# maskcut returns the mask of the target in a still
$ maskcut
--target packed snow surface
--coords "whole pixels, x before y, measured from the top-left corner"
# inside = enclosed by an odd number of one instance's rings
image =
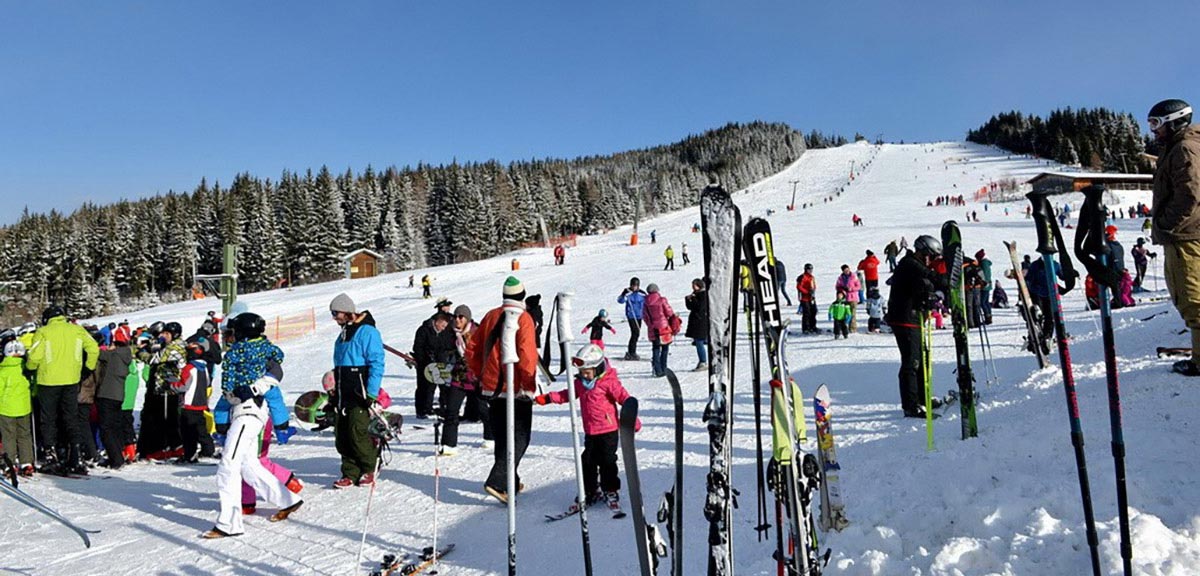
[[[1043,371],[1021,346],[1024,325],[1012,308],[997,310],[989,332],[995,371],[981,359],[977,332],[970,334],[979,397],[979,438],[962,442],[957,408],[936,422],[936,452],[925,450],[924,422],[900,417],[897,383],[898,354],[891,335],[789,336],[788,362],[806,397],[822,382],[830,385],[848,529],[819,536],[832,553],[827,573],[861,575],[1073,575],[1091,572],[1058,358]],[[306,482],[303,508],[284,523],[268,523],[264,503],[241,537],[209,542],[197,538],[216,518],[215,467],[137,464],[113,473],[97,469],[88,480],[35,477],[22,488],[84,527],[102,530],[86,550],[73,533],[9,499],[0,499],[0,572],[19,574],[364,574],[386,553],[412,553],[432,543],[434,521],[433,430],[411,416],[415,374],[390,355],[384,383],[406,420],[401,442],[395,443],[375,494],[363,563],[355,565],[368,490],[332,490],[340,466],[331,432],[303,432],[270,453]],[[746,220],[772,212],[776,254],[788,267],[787,292],[795,300],[795,278],[810,261],[818,274],[822,328],[839,266],[855,266],[869,248],[881,257],[888,241],[937,233],[945,219],[960,221],[967,255],[984,248],[999,279],[1010,266],[1002,241],[1013,240],[1028,254],[1036,237],[1023,202],[986,205],[971,194],[989,182],[1060,168],[984,147],[958,143],[871,146],[862,143],[808,153],[782,172],[733,195]],[[1121,381],[1135,572],[1156,575],[1195,574],[1200,564],[1200,485],[1196,471],[1200,388],[1155,357],[1155,346],[1187,346],[1182,323],[1165,300],[1160,269],[1153,265],[1140,305],[1114,312]],[[548,308],[558,291],[573,291],[576,332],[601,308],[609,309],[619,334],[606,336],[609,349],[619,359],[628,333],[617,297],[631,275],[656,284],[682,315],[689,282],[703,273],[698,207],[641,222],[641,244],[629,246],[629,227],[581,239],[557,268],[548,249],[528,249],[492,259],[414,272],[434,275],[434,294],[471,307],[477,318],[498,304],[512,257],[530,294],[541,293]],[[433,313],[433,303],[407,284],[407,273],[244,295],[251,309],[267,317],[317,311],[314,334],[280,343],[287,355],[283,385],[288,401],[318,386],[329,367],[337,327],[325,312],[332,297],[343,291],[374,315],[386,342],[406,351],[420,322]],[[536,407],[532,443],[520,470],[528,489],[518,498],[518,563],[522,574],[582,574],[579,526],[574,517],[548,524],[543,516],[564,510],[576,495],[567,406]],[[480,425],[465,424],[457,456],[441,459],[440,541],[458,544],[441,568],[443,574],[497,574],[506,572],[506,509],[481,490],[492,452],[479,448]],[[1116,498],[1101,340],[1097,314],[1084,312],[1082,287],[1064,298],[1105,574],[1120,573]],[[671,349],[669,364],[682,379],[685,401],[684,573],[703,574],[705,569],[707,524],[702,515],[708,449],[701,413],[709,388],[688,340],[681,338]],[[754,410],[746,337],[741,336],[736,364],[733,481],[741,494],[733,528],[738,574],[775,574],[773,529],[761,542],[756,534]],[[648,517],[673,479],[673,415],[667,382],[651,378],[649,362],[615,361],[623,382],[641,401],[642,430],[637,438]],[[596,574],[634,574],[638,571],[631,524],[595,507],[589,517]],[[189,333],[217,303],[209,298],[121,315],[136,324],[160,319],[181,321]],[[946,329],[934,334],[935,388],[940,393],[955,387],[952,337]],[[966,207],[926,207],[926,201],[943,194],[966,195]],[[1140,220],[1117,220],[1127,252],[1140,232]],[[662,271],[667,244],[676,248],[676,271]],[[1146,193],[1120,193],[1123,205],[1150,199]],[[1004,279],[1011,301],[1016,301],[1015,283]],[[979,223],[965,221],[966,211],[978,212]],[[650,345],[643,339],[639,352],[648,359]],[[693,263],[682,265],[683,242]],[[795,187],[797,210],[787,211]],[[856,213],[866,225],[851,226]]]

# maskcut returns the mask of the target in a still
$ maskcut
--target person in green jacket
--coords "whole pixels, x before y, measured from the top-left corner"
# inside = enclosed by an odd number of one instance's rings
[[[57,445],[62,426],[62,438],[78,439],[80,432],[77,425],[78,399],[83,370],[94,371],[97,365],[100,352],[97,343],[85,329],[67,321],[67,315],[62,307],[51,303],[42,314],[43,326],[34,333],[33,341],[27,353],[26,368],[36,371],[39,402],[39,425],[43,443],[41,455],[45,469],[52,473],[71,473],[86,474],[87,469],[80,461],[80,448],[78,444],[67,446]]]
[[[27,477],[33,475],[35,458],[33,441],[32,418],[32,400],[29,382],[23,372],[23,363],[26,350],[22,343],[11,330],[6,330],[0,337],[0,348],[4,352],[3,360],[0,360],[0,435],[5,443],[5,447],[21,474]]]
[[[831,304],[828,311],[829,318],[833,321],[834,327],[834,339],[836,340],[839,334],[844,338],[848,338],[849,328],[849,322],[852,315],[852,309],[850,304],[846,299],[846,291],[838,290],[836,301]]]

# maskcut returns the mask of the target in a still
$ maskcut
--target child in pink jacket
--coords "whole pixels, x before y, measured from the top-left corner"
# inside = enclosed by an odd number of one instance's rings
[[[619,380],[616,369],[611,366],[599,346],[589,343],[581,348],[571,360],[578,369],[578,376],[574,381],[575,390],[585,434],[582,462],[585,493],[589,495],[587,505],[605,500],[614,513],[620,512],[618,492],[621,484],[617,464],[617,451],[619,444],[619,431],[618,406],[623,404],[630,396]],[[535,400],[539,405],[568,403],[569,399],[568,391],[565,389],[537,396]],[[640,419],[634,429],[640,430]]]

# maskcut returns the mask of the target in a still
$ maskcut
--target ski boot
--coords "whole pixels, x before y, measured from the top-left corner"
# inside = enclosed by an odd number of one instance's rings
[[[607,502],[608,508],[611,513],[613,518],[616,519],[624,518],[627,514],[621,509],[619,493],[614,491],[604,493],[605,502]]]

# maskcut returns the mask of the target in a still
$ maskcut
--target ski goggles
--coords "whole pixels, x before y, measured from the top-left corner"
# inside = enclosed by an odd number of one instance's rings
[[[1151,130],[1156,130],[1166,124],[1192,114],[1192,108],[1189,106],[1175,112],[1161,116],[1152,116],[1147,118],[1147,123]]]

